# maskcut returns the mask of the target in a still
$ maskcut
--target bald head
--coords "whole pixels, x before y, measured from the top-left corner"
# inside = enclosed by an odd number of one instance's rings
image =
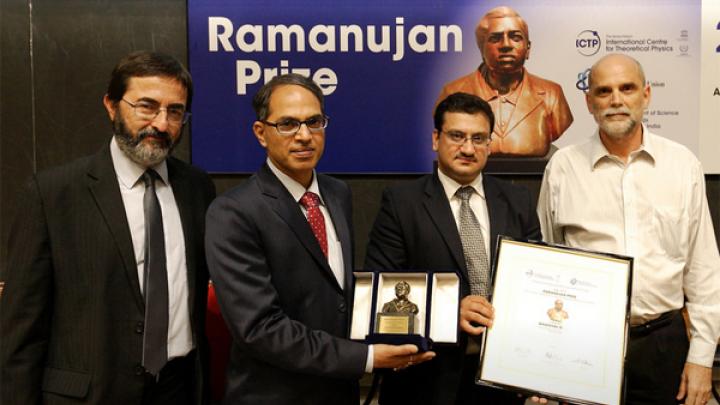
[[[630,69],[642,85],[645,86],[646,82],[644,71],[640,63],[635,59],[627,55],[621,54],[608,54],[600,59],[592,65],[588,77],[588,81],[590,89],[597,84],[593,82],[593,75],[600,71],[614,70],[614,69],[619,68]]]
[[[627,144],[640,142],[642,138],[642,130],[641,126],[644,111],[649,104],[651,90],[645,81],[645,76],[641,65],[634,59],[628,56],[619,54],[610,54],[600,59],[592,66],[589,78],[589,88],[586,94],[586,101],[589,111],[594,117],[599,126],[601,138],[615,141],[622,141]]]
[[[509,7],[501,6],[492,9],[485,14],[477,24],[475,32],[478,48],[482,51],[489,33],[489,28],[492,20],[499,19],[510,19],[516,21],[518,27],[522,32],[529,43],[529,32],[527,24],[515,10]]]

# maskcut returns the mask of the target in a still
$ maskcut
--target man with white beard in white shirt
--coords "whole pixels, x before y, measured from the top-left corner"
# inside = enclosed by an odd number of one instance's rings
[[[720,259],[705,193],[705,180],[700,162],[686,147],[651,133],[642,124],[643,113],[650,101],[651,91],[638,61],[624,55],[612,54],[602,58],[592,67],[586,97],[587,106],[600,128],[587,142],[562,149],[553,156],[545,171],[538,206],[538,213],[544,238],[548,242],[626,255],[634,257],[630,329],[626,368],[627,384],[626,404],[703,404],[709,401],[713,359],[720,332]],[[685,306],[689,316],[689,340],[681,311]]]

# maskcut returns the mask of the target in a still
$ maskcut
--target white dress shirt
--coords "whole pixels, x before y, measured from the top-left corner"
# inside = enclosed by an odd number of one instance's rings
[[[153,168],[159,175],[163,182],[156,181],[156,193],[161,207],[165,245],[168,280],[169,316],[168,345],[168,359],[184,356],[193,349],[192,335],[189,317],[187,269],[183,229],[178,209],[168,177],[167,163],[165,161]],[[133,162],[120,150],[114,136],[110,145],[112,161],[116,173],[132,239],[141,292],[144,288],[145,228],[143,201],[145,186],[141,178],[146,169]]]
[[[334,225],[327,209],[317,181],[317,177],[315,171],[313,171],[313,178],[310,187],[306,188],[301,184],[284,173],[274,165],[272,161],[268,158],[266,161],[270,169],[280,181],[300,207],[304,215],[307,217],[307,211],[304,206],[300,204],[300,200],[307,190],[316,194],[320,197],[320,209],[325,221],[326,234],[328,245],[328,262],[333,273],[340,286],[344,289],[344,265],[341,242],[337,237]],[[373,366],[373,348],[370,344],[366,361],[365,372],[372,372]],[[349,250],[353,247],[347,247]]]
[[[328,211],[322,195],[319,188],[315,172],[313,172],[313,181],[308,189],[281,171],[274,165],[270,159],[266,159],[271,170],[284,186],[299,205],[304,215],[307,217],[307,210],[300,202],[300,200],[307,190],[319,196],[320,200],[320,209],[324,218],[325,224],[328,247],[328,262],[333,273],[340,287],[344,289],[344,266],[341,242],[338,240],[334,225]]]
[[[458,189],[465,186],[469,186],[473,188],[474,192],[471,196],[469,203],[472,210],[480,225],[485,246],[487,257],[490,258],[490,249],[491,243],[490,238],[489,217],[486,200],[484,192],[482,174],[478,175],[470,184],[463,185],[444,174],[441,169],[438,169],[438,176],[450,205],[451,209],[456,225],[459,230],[460,222],[459,214],[461,203],[461,199],[455,195]]]
[[[703,171],[697,158],[684,146],[653,134],[643,127],[643,142],[640,148],[630,154],[627,163],[607,151],[597,133],[587,142],[564,148],[555,153],[545,170],[538,206],[538,213],[544,238],[548,242],[626,255],[634,257],[633,289],[631,303],[631,324],[642,324],[668,311],[682,308],[686,296],[691,330],[690,350],[686,361],[711,367],[720,332],[720,262],[706,197]]]

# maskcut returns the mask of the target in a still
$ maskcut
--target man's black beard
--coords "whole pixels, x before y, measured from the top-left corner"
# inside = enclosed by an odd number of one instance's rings
[[[131,134],[119,114],[117,114],[113,122],[113,131],[119,147],[132,161],[144,167],[151,167],[160,163],[166,159],[180,140],[180,137],[173,142],[170,136],[167,132],[161,132],[150,126],[139,131],[136,137]],[[145,143],[142,141],[150,135],[156,138],[156,142]],[[162,145],[156,145],[159,141]]]

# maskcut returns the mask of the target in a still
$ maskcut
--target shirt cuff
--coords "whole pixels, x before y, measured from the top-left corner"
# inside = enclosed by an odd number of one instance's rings
[[[687,358],[687,362],[706,367],[712,367],[713,365],[714,358],[717,345],[708,343],[698,338],[691,340]]]
[[[372,373],[374,364],[373,365],[374,359],[374,349],[373,345],[369,345],[368,347],[367,360],[366,358],[365,372],[368,373]]]

